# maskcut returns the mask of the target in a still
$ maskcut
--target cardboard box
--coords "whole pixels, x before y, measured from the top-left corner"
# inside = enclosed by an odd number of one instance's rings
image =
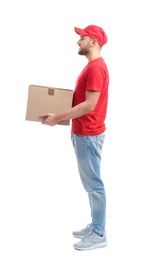
[[[42,114],[51,113],[57,113],[62,112],[72,107],[73,91],[73,90],[57,88],[44,86],[33,85],[29,85],[28,98],[27,103],[27,107],[25,120],[33,121],[42,122],[43,119],[39,116]],[[65,120],[60,122],[57,124],[64,125],[68,125],[70,124],[70,120]]]

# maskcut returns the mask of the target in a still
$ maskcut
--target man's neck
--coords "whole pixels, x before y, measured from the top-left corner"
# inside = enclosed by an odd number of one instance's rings
[[[89,62],[96,59],[101,57],[101,54],[99,52],[97,53],[86,55],[86,59],[87,58]]]

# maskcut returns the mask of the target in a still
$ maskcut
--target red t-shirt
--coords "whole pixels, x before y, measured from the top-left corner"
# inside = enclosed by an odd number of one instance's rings
[[[73,97],[73,106],[75,106],[80,103],[84,101],[85,101],[85,94],[87,90],[90,91],[90,90],[100,92],[100,95],[94,111],[88,113],[80,117],[72,119],[72,128],[71,130],[73,134],[89,136],[97,135],[100,134],[105,131],[106,127],[104,122],[106,117],[108,98],[109,73],[105,62],[102,57],[100,57],[88,63],[84,69],[82,71],[77,79]]]

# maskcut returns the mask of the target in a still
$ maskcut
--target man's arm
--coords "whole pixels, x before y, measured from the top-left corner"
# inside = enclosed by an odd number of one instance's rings
[[[94,110],[95,107],[98,101],[100,94],[99,92],[91,91],[86,91],[86,97],[85,101],[75,106],[70,109],[65,111],[65,112],[55,114],[51,114],[51,113],[41,115],[41,116],[43,119],[42,124],[44,124],[52,126],[56,125],[59,122],[63,120],[67,120],[79,117],[84,115]]]

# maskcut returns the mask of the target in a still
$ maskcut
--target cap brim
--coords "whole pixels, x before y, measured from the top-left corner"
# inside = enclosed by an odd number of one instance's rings
[[[82,29],[75,27],[74,28],[75,32],[80,35],[86,35],[86,32]]]

